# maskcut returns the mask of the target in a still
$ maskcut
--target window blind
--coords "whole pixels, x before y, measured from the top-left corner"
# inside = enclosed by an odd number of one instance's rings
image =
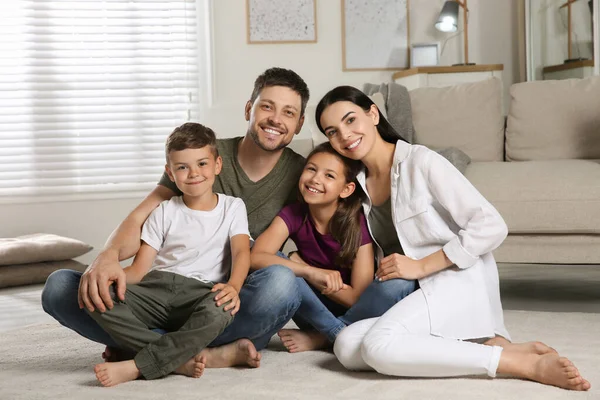
[[[76,194],[111,193],[113,197],[122,192],[148,190],[156,185],[164,166],[164,141],[173,128],[187,121],[198,119],[198,77],[197,20],[195,0],[127,1],[113,0],[65,1],[11,0],[0,2],[0,200],[49,196],[58,197]]]

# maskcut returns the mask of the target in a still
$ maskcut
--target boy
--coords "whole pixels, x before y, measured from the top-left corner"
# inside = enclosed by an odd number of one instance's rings
[[[133,360],[98,364],[95,368],[97,379],[105,386],[113,386],[142,376],[147,379],[156,379],[175,372],[196,378],[202,376],[207,358],[200,352],[228,326],[240,307],[239,292],[247,276],[250,264],[249,235],[246,208],[241,199],[213,192],[212,187],[216,176],[221,172],[222,162],[217,150],[215,134],[212,130],[197,123],[186,123],[174,130],[166,141],[166,172],[183,194],[163,202],[151,214],[143,226],[141,236],[142,244],[131,266],[125,269],[127,288],[124,302],[117,300],[113,308],[103,313],[96,311],[87,313],[123,348],[137,352]],[[149,329],[160,328],[169,331],[165,336]]]
[[[304,166],[304,159],[286,146],[301,129],[309,96],[309,90],[304,80],[293,71],[281,68],[269,68],[256,78],[251,95],[244,108],[244,117],[248,123],[245,136],[234,138],[217,140],[217,148],[223,160],[223,171],[215,180],[214,191],[241,198],[246,205],[250,232],[254,238],[265,230],[290,197],[295,199],[297,183]],[[91,340],[108,345],[103,355],[107,361],[122,357],[120,347],[83,309],[104,311],[112,308],[114,303],[108,289],[113,283],[118,299],[124,299],[126,277],[119,262],[136,254],[139,248],[141,227],[152,211],[163,201],[180,194],[167,175],[121,223],[110,236],[104,248],[84,273],[65,269],[56,271],[47,279],[42,295],[42,308],[64,326]],[[249,273],[240,293],[242,305],[233,322],[206,348],[207,368],[219,368],[240,365],[259,367],[261,358],[260,350],[266,347],[271,337],[289,321],[301,303],[294,273],[285,266],[275,265]],[[269,133],[274,128],[278,134]]]

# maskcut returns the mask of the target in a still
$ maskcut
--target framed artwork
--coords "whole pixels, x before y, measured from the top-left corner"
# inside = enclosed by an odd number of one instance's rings
[[[289,43],[313,43],[317,41],[316,0],[246,0],[247,30],[247,40],[248,44]]]
[[[430,66],[437,66],[439,63],[439,43],[425,43],[419,44],[415,43],[411,45],[410,66],[411,68],[415,67]]]
[[[409,0],[342,0],[342,44],[343,70],[395,70],[408,68],[410,63],[409,10]]]

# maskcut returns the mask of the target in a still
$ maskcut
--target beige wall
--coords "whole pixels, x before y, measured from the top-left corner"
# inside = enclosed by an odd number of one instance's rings
[[[212,126],[221,137],[244,135],[246,126],[243,116],[243,107],[251,92],[253,82],[257,75],[270,66],[281,66],[294,69],[305,79],[312,91],[311,104],[315,105],[326,91],[340,84],[349,84],[361,87],[364,82],[382,82],[391,80],[392,71],[342,72],[341,15],[339,0],[317,0],[318,42],[314,44],[246,45],[245,0],[216,0],[212,2],[213,16],[213,79],[211,84],[214,102],[201,109],[205,124]],[[57,233],[81,239],[100,249],[112,230],[143,197],[137,196],[130,199],[58,202],[25,205],[24,204],[0,205],[0,237],[9,237],[36,232]],[[470,0],[470,59],[478,64],[501,63],[505,64],[504,81],[507,87],[518,78],[518,65],[516,33],[516,1]],[[434,30],[433,25],[444,0],[412,0],[411,35],[413,42],[443,41],[447,36]],[[449,40],[442,56],[443,65],[462,61],[462,35]],[[300,137],[310,138],[310,133],[305,129]],[[86,256],[83,261],[90,261],[92,256]]]
[[[305,79],[311,91],[311,104],[315,104],[330,89],[343,83],[361,87],[364,82],[390,82],[393,71],[342,72],[342,55],[341,0],[317,0],[318,42],[313,44],[246,44],[246,28],[244,0],[220,0],[213,3],[214,21],[213,52],[215,56],[214,69],[214,83],[215,102],[206,114],[206,122],[224,136],[237,136],[245,133],[245,123],[242,117],[244,104],[251,92],[253,79],[265,69],[271,66],[280,66],[293,69]],[[470,61],[480,64],[505,64],[503,79],[507,88],[519,79],[519,66],[517,32],[517,0],[472,0],[468,2],[471,14],[469,22]],[[433,26],[445,0],[410,0],[411,43],[437,42],[441,44],[452,35],[439,32]],[[463,45],[462,34],[448,39],[440,63],[445,66],[463,61]],[[303,137],[308,137],[308,132],[303,132]]]

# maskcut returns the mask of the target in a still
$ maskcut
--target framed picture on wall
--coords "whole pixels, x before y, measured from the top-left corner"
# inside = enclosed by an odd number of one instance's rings
[[[247,43],[252,44],[266,44],[271,43],[275,44],[288,43],[313,43],[317,41],[316,0],[246,0],[247,30]]]
[[[342,0],[342,44],[343,70],[395,70],[408,68],[410,63],[409,32],[409,0]]]

